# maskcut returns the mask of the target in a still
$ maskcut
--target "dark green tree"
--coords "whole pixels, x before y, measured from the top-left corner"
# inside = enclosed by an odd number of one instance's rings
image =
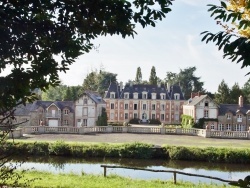
[[[104,95],[105,92],[108,88],[111,82],[112,83],[116,83],[117,81],[117,74],[116,74],[109,72],[104,71],[100,71],[100,72],[97,78],[98,80],[98,90],[97,88],[98,93],[101,93],[99,94]]]
[[[250,101],[250,77],[245,84],[244,84],[242,88],[244,103],[248,103],[249,105]]]
[[[215,102],[218,104],[226,104],[230,103],[230,90],[228,86],[225,82],[224,79],[223,79],[220,84],[219,84],[217,93],[215,93]]]
[[[196,67],[187,67],[189,68],[182,69],[181,68],[179,73],[177,73],[167,72],[166,79],[165,77],[165,82],[171,85],[176,84],[180,85],[184,94],[185,98],[190,98],[192,92],[200,92],[205,93],[205,91],[203,87],[204,84],[201,80],[200,82],[200,77],[195,76]]]
[[[102,108],[102,112],[100,116],[98,116],[98,118],[97,123],[96,121],[97,126],[107,126],[107,119],[108,121],[106,110],[105,108]]]
[[[136,75],[134,83],[137,84],[141,84],[142,82],[142,74],[141,69],[142,68],[138,67],[136,73]]]
[[[83,91],[86,90],[97,91],[98,89],[98,74],[97,70],[93,71],[91,73],[87,74],[86,78],[84,79],[82,87]]]
[[[239,96],[240,96],[242,95],[243,97],[243,92],[238,84],[239,83],[235,83],[232,87],[230,91],[230,104],[238,104],[238,100]]]
[[[149,84],[156,85],[158,81],[157,75],[156,74],[156,70],[154,66],[152,66],[149,79]]]
[[[87,53],[93,48],[93,40],[99,36],[114,35],[120,35],[124,38],[128,36],[134,37],[137,22],[144,27],[151,25],[153,27],[158,20],[162,20],[170,10],[171,0],[153,0],[149,2],[146,0],[135,0],[131,1],[123,0],[110,1],[106,0],[95,0],[91,1],[87,0],[80,0],[70,1],[66,0],[44,1],[11,1],[3,0],[0,4],[1,9],[0,14],[0,23],[2,23],[0,39],[0,72],[4,71],[7,67],[11,67],[11,72],[6,76],[0,76],[0,91],[1,95],[0,108],[7,107],[13,108],[17,102],[23,103],[36,99],[32,96],[32,92],[36,87],[45,90],[50,86],[55,86],[59,84],[59,77],[58,73],[61,71],[67,71],[76,58],[82,54]],[[61,60],[55,59],[59,55]],[[155,9],[156,5],[160,9]]]

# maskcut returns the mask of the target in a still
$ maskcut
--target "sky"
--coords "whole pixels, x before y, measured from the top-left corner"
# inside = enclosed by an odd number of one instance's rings
[[[245,68],[241,70],[241,65],[230,62],[230,60],[224,59],[222,54],[215,45],[214,43],[207,43],[201,42],[202,36],[199,34],[204,31],[218,32],[222,29],[213,19],[207,11],[207,4],[219,4],[220,0],[177,0],[173,2],[172,11],[168,13],[163,21],[158,21],[155,27],[149,26],[143,29],[139,24],[136,29],[137,34],[134,38],[130,37],[124,39],[120,36],[113,36],[99,37],[93,43],[98,46],[97,50],[93,50],[89,53],[81,56],[77,59],[75,63],[69,66],[70,70],[65,73],[60,73],[60,78],[65,85],[82,85],[83,81],[87,74],[93,70],[103,68],[109,72],[116,73],[118,82],[126,83],[129,80],[135,80],[137,67],[141,67],[143,80],[148,80],[152,66],[155,66],[157,76],[163,80],[166,76],[167,71],[177,73],[182,69],[194,66],[197,68],[195,75],[202,78],[200,80],[204,82],[204,87],[207,91],[216,92],[223,78],[230,88],[236,81],[241,87],[249,78],[249,76],[245,76],[249,70]]]

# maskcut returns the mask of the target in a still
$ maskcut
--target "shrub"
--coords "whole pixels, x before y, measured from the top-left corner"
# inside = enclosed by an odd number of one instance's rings
[[[149,119],[149,124],[155,124],[160,125],[161,123],[162,122],[158,119]]]
[[[138,118],[134,118],[129,120],[129,124],[140,124],[140,121],[142,121]]]
[[[63,141],[57,141],[54,143],[49,144],[49,154],[52,155],[62,156],[66,156],[70,155],[70,148],[68,144],[67,144]]]

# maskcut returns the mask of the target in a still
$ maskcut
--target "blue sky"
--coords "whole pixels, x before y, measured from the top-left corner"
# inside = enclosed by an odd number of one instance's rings
[[[81,85],[85,77],[91,70],[98,69],[102,66],[106,70],[117,74],[118,81],[126,82],[130,79],[134,79],[137,67],[141,67],[143,80],[148,80],[152,66],[156,67],[157,76],[164,80],[167,71],[178,73],[180,69],[184,69],[191,66],[197,66],[196,76],[199,76],[204,83],[204,88],[212,92],[216,92],[219,84],[223,78],[230,88],[237,81],[241,87],[248,80],[249,76],[245,76],[248,71],[247,69],[241,69],[239,64],[232,63],[228,60],[223,59],[222,55],[214,44],[206,44],[201,42],[202,37],[200,33],[207,30],[215,32],[221,30],[220,26],[216,25],[216,23],[207,11],[207,4],[220,3],[218,0],[178,0],[173,2],[172,10],[162,22],[158,22],[156,27],[148,27],[144,29],[139,26],[136,28],[137,34],[134,39],[130,37],[124,39],[120,36],[114,36],[100,37],[95,41],[95,45],[100,45],[97,51],[93,49],[90,53],[83,55],[77,59],[76,63],[71,66],[69,71],[65,74],[61,74],[61,79],[65,85]]]

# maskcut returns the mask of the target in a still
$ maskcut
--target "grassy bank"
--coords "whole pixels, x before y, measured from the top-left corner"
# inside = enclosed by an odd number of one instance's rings
[[[221,148],[215,148],[211,147],[203,148],[199,148],[178,146],[163,146],[159,148],[155,148],[150,144],[141,143],[111,144],[100,144],[68,143],[61,141],[57,141],[55,142],[8,142],[4,147],[6,153],[11,153],[20,155],[20,152],[23,156],[31,155],[46,156],[50,155],[59,156],[65,156],[86,158],[93,157],[103,157],[126,158],[149,159],[158,158],[176,160],[189,160],[198,161],[215,162],[238,163],[250,163],[250,149]]]
[[[182,188],[199,188],[201,187],[206,188],[225,187],[225,185],[207,184],[200,183],[196,184],[185,182],[177,181],[177,184],[172,184],[174,183],[170,181],[152,180],[136,180],[128,178],[125,178],[114,175],[110,175],[104,178],[102,175],[88,175],[84,174],[80,175],[72,174],[53,174],[44,172],[30,171],[25,173],[24,179],[36,179],[35,181],[31,182],[29,187],[34,188],[32,187],[47,188],[54,188],[58,187],[63,188],[76,188],[83,187],[90,188],[88,187],[95,188],[105,188],[109,187],[130,188],[156,188],[154,187],[160,188],[164,188],[168,187],[175,188],[175,187]]]

